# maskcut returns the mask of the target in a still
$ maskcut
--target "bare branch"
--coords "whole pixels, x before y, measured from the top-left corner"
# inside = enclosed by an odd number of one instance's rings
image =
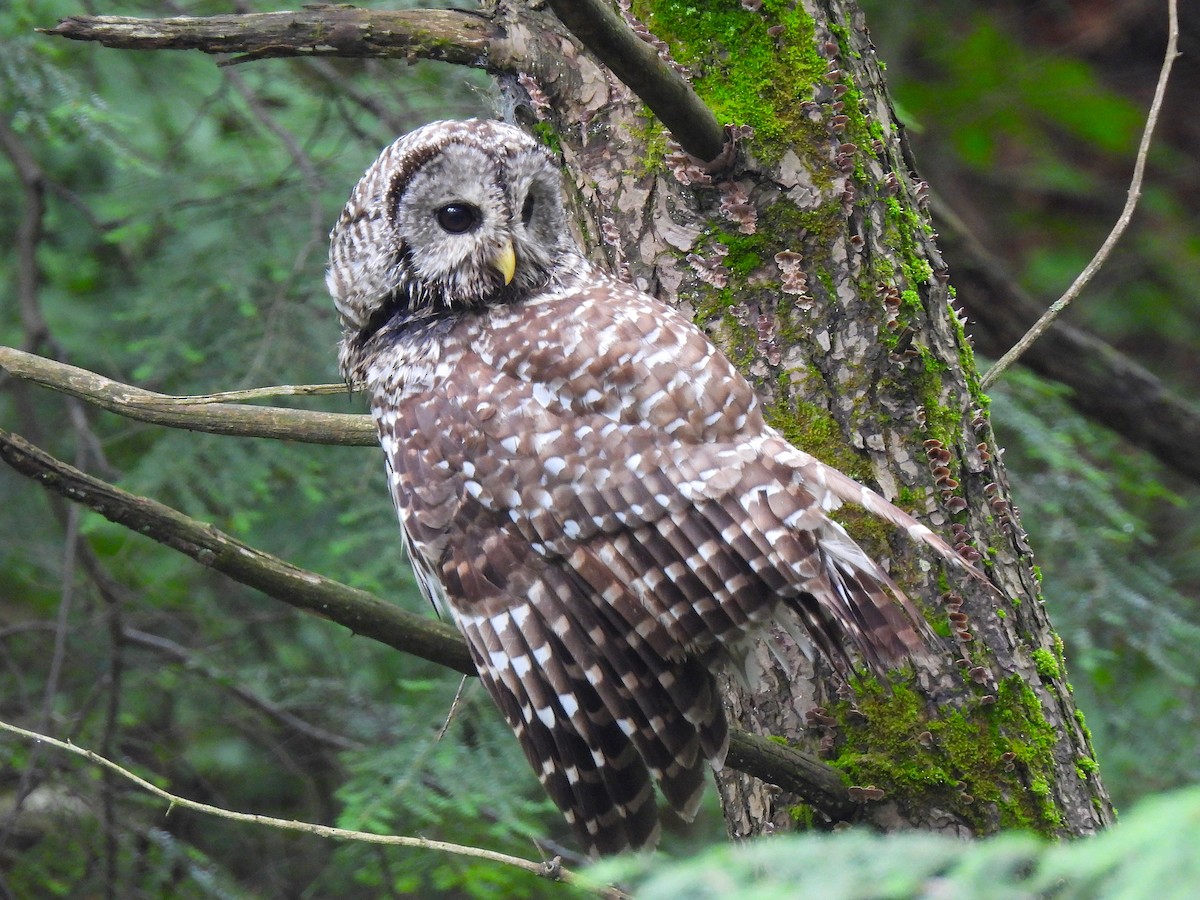
[[[292,11],[199,17],[139,18],[120,16],[71,16],[42,33],[82,41],[98,42],[107,47],[131,50],[184,49],[213,54],[245,53],[251,59],[318,56],[434,59],[468,66],[507,71],[513,66],[507,42],[486,17],[466,11],[442,10],[375,11],[331,4]]]
[[[476,673],[462,638],[452,626],[416,616],[363,591],[310,572],[250,546],[152,499],[131,494],[58,460],[14,434],[0,429],[0,455],[10,466],[56,493],[100,513],[107,519],[153,539],[239,581],[300,610],[320,616],[394,648],[468,674]]]
[[[835,821],[851,821],[857,809],[838,771],[818,758],[767,738],[735,729],[730,729],[730,743],[726,763],[731,768],[759,778],[796,795]]]
[[[254,548],[158,502],[126,492],[67,465],[15,435],[0,429],[0,456],[16,470],[62,496],[97,511],[106,518],[149,537],[274,598],[306,612],[313,613],[394,648],[466,674],[477,674],[464,641],[454,627],[410,614],[367,593],[300,568]],[[856,809],[837,771],[816,757],[763,738],[732,730],[728,764],[741,771],[794,792],[835,821],[850,819]]]
[[[642,41],[603,0],[549,0],[549,5],[563,24],[654,112],[685,151],[703,162],[710,162],[721,156],[726,144],[725,130],[712,112],[695,93],[688,82],[661,59],[651,45]]]
[[[198,403],[194,398],[174,398],[111,380],[95,373],[8,347],[0,347],[0,370],[19,378],[39,384],[129,418],[166,426],[217,434],[278,439],[329,445],[375,446],[378,440],[376,430],[369,416],[290,409],[266,406],[242,406],[226,403]]]
[[[1093,258],[1061,297],[1052,304],[1034,326],[988,370],[981,380],[981,389],[985,390],[1033,344],[1086,286],[1107,260],[1113,249],[1124,233],[1133,215],[1140,197],[1146,162],[1154,129],[1157,123],[1171,70],[1177,55],[1179,31],[1176,0],[1168,0],[1169,26],[1167,47],[1152,102],[1136,156],[1134,169],[1125,205],[1115,225]]]
[[[195,801],[170,793],[101,755],[71,743],[0,721],[0,729],[37,743],[77,755],[132,782],[142,789],[176,807],[229,820],[314,835],[319,837],[422,849],[486,860],[516,867],[540,877],[562,882],[587,890],[595,895],[613,900],[627,896],[615,888],[597,885],[566,869],[556,860],[536,862],[485,849],[416,837],[377,834],[235,811]]]
[[[287,396],[313,396],[344,395],[360,388],[350,388],[344,383],[328,383],[324,384],[278,385],[257,388],[241,389],[197,395],[154,395],[149,402],[153,404],[161,404],[165,398],[174,405],[187,406],[265,399]],[[144,403],[144,400],[129,398],[131,403]]]
[[[43,342],[49,340],[49,330],[37,302],[40,279],[36,251],[41,239],[46,208],[45,201],[46,178],[44,173],[34,157],[5,119],[0,119],[0,148],[9,159],[18,176],[24,192],[24,211],[14,241],[17,253],[16,294],[26,336],[25,344],[30,349],[35,349]]]

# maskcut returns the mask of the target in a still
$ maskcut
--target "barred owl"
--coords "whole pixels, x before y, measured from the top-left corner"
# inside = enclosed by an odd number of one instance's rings
[[[367,386],[406,547],[424,593],[451,616],[466,639],[483,682],[511,726],[540,781],[591,854],[652,846],[659,829],[653,784],[683,817],[695,815],[709,766],[721,768],[729,741],[712,668],[770,622],[800,624],[815,646],[844,672],[858,659],[877,672],[924,651],[928,633],[922,618],[887,574],[826,514],[844,501],[855,502],[952,558],[951,547],[874,493],[794,447],[764,421],[763,409],[749,384],[693,323],[666,304],[591,267],[570,234],[555,160],[515,126],[476,120],[432,123],[396,140],[362,176],[333,230],[328,283],[345,330],[339,361],[345,378]]]

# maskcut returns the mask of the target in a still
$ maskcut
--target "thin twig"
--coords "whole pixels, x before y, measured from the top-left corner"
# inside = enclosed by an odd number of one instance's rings
[[[1193,451],[1200,443],[1200,404],[1171,390],[1159,377],[1105,341],[1060,319],[1052,325],[1022,358],[1022,364],[1043,377],[1070,387],[1068,402],[1082,414],[1112,430],[1193,481],[1200,484],[1200,456]],[[1030,322],[1036,320],[1044,308],[1017,284],[1006,267],[989,253],[953,209],[934,194],[932,200],[933,219],[938,223],[942,250],[956,260],[954,280],[971,321],[976,353],[996,358],[1024,334]]]
[[[1176,58],[1179,32],[1176,0],[1168,0],[1169,26],[1167,47],[1154,94],[1135,160],[1135,164],[1125,205],[1114,227],[1096,254],[1063,295],[1055,301],[1025,335],[988,370],[981,380],[981,389],[986,390],[1044,333],[1058,316],[1078,295],[1107,260],[1116,244],[1124,234],[1139,201],[1152,134],[1156,126],[1172,67]]]
[[[319,837],[422,849],[487,860],[516,867],[535,875],[566,883],[589,891],[598,896],[613,900],[626,896],[615,888],[595,885],[566,869],[557,861],[536,862],[486,849],[416,837],[376,834],[225,809],[172,794],[99,754],[71,743],[0,721],[0,729],[30,740],[74,754],[125,778],[172,806],[226,819],[314,835]]]
[[[460,682],[459,686],[452,701],[444,722],[435,739],[435,743],[440,742],[446,735],[458,709],[468,682],[468,676],[464,675]]]
[[[268,717],[298,735],[338,751],[363,750],[362,743],[312,724],[262,696],[235,680],[231,680],[218,670],[205,664],[185,647],[167,638],[131,628],[120,628],[116,633],[114,643],[125,643],[147,649],[176,661],[190,672],[214,683],[246,705],[263,713]]]

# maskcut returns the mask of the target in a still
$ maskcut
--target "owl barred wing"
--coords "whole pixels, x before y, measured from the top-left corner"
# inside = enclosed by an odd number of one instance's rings
[[[822,651],[845,671],[851,667],[850,647],[877,672],[923,650],[920,618],[889,578],[825,514],[838,497],[813,494],[781,438],[762,423],[750,387],[738,379],[705,388],[720,399],[721,409],[743,418],[738,435],[723,431],[703,400],[666,410],[638,399],[661,393],[662,384],[644,358],[637,322],[600,322],[613,332],[608,347],[622,363],[587,362],[563,353],[541,355],[523,335],[547,333],[561,347],[579,346],[570,331],[587,323],[589,303],[559,296],[554,303],[498,314],[462,354],[430,391],[378,415],[407,532],[426,569],[436,573],[483,676],[546,788],[591,849],[603,853],[652,843],[657,829],[651,777],[675,809],[693,815],[701,795],[706,764],[722,765],[729,735],[712,675],[699,661],[791,608]],[[708,342],[689,325],[681,328],[675,363],[693,357],[710,366]],[[701,430],[670,426],[687,415]]]
[[[605,853],[647,846],[657,840],[658,820],[651,777],[658,783],[669,803],[686,817],[693,815],[701,798],[707,762],[723,760],[729,736],[712,675],[698,662],[681,657],[680,649],[586,546],[578,545],[566,556],[562,541],[539,542],[527,519],[516,511],[520,496],[511,488],[537,460],[505,458],[505,442],[488,442],[480,421],[468,422],[450,408],[441,409],[438,430],[421,432],[400,443],[394,435],[406,422],[389,411],[377,415],[417,570],[437,573],[436,592],[446,595],[484,682],[517,735],[540,781],[592,852]],[[451,491],[424,466],[422,457],[431,452],[450,458],[479,477],[480,490]],[[464,442],[479,453],[477,466],[461,459]]]
[[[584,539],[596,532],[616,537],[645,525],[637,540],[598,550],[613,571],[621,558],[640,560],[628,573],[644,608],[672,627],[667,638],[678,646],[701,651],[716,641],[740,638],[748,625],[770,619],[779,600],[795,607],[831,660],[848,662],[847,644],[877,671],[924,650],[925,620],[884,572],[826,513],[846,499],[867,507],[961,566],[963,562],[944,541],[872,492],[794,448],[764,422],[757,398],[747,382],[691,322],[660,302],[625,285],[607,281],[602,288],[581,288],[497,316],[489,325],[488,374],[472,380],[504,384],[507,400],[525,417],[517,426],[500,417],[481,427],[520,456],[535,458],[538,471],[519,483],[533,486],[518,504],[531,526],[530,540]],[[546,336],[531,348],[524,335]]]

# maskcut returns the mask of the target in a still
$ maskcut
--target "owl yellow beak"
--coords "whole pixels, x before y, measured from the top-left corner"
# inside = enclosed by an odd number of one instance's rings
[[[516,262],[516,256],[512,243],[507,240],[496,256],[492,261],[493,266],[503,275],[505,285],[510,284],[515,274]]]

